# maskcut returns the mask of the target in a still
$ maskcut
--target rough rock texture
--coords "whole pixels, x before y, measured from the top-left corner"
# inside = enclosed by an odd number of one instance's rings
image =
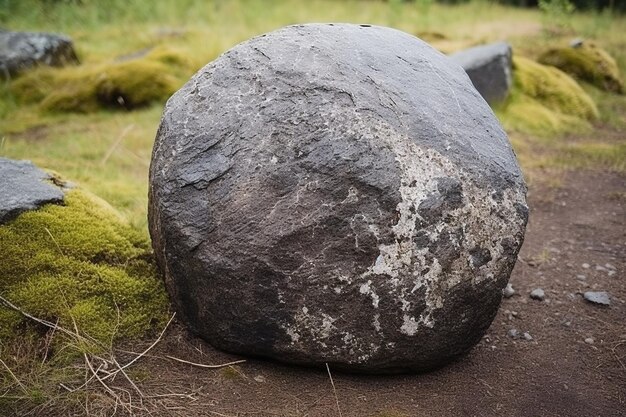
[[[522,241],[528,214],[523,179],[507,137],[485,101],[481,99],[463,70],[424,42],[403,32],[381,27],[327,24],[288,27],[242,43],[202,69],[168,101],[157,135],[150,172],[149,222],[154,249],[176,309],[189,326],[213,345],[229,351],[309,365],[331,364],[333,368],[367,372],[394,372],[434,368],[470,350],[493,320]]]
[[[61,66],[71,63],[77,63],[78,59],[75,53],[71,39],[63,35],[47,33],[17,32],[0,30],[0,77],[8,77],[13,76],[24,70],[37,65]]]
[[[475,87],[487,102],[491,104],[504,100],[507,96],[512,84],[512,50],[510,44],[503,42],[489,44],[471,48],[450,55],[450,58],[456,63],[465,69]]]
[[[36,209],[41,206],[48,203],[59,203],[63,201],[64,194],[61,188],[57,187],[50,181],[53,177],[38,168],[29,161],[18,161],[4,158],[0,158],[0,224],[5,223],[25,211]]]
[[[607,306],[610,305],[610,298],[607,292],[601,291],[603,292],[599,292],[589,291],[584,293],[584,299],[589,302],[594,304],[598,304]]]

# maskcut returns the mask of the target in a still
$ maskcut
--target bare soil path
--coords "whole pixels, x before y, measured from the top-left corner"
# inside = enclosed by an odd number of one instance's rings
[[[582,171],[565,173],[559,188],[531,187],[529,194],[531,213],[524,246],[510,282],[518,294],[503,300],[500,311],[482,342],[466,357],[440,370],[423,375],[367,376],[332,373],[336,391],[336,399],[326,370],[304,369],[256,359],[218,370],[204,369],[163,359],[167,355],[207,364],[216,364],[241,359],[218,351],[187,333],[181,325],[175,323],[151,354],[161,357],[145,357],[137,374],[146,374],[142,386],[146,392],[163,394],[170,393],[190,395],[161,397],[152,415],[197,416],[402,417],[419,416],[618,416],[626,414],[626,230],[626,177],[618,174]],[[611,307],[601,307],[585,301],[581,294],[589,290],[607,291],[611,298]],[[529,292],[542,287],[546,295],[544,302],[530,299]],[[512,329],[529,333],[533,339],[513,338],[507,333]]]

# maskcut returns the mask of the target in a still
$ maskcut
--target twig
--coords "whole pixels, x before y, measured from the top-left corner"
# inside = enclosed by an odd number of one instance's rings
[[[215,365],[211,365],[196,363],[188,361],[168,355],[166,355],[167,358],[176,361],[194,366],[204,368],[213,369],[217,369],[229,366],[246,362],[246,360],[239,360],[227,363]]]
[[[60,246],[52,234],[47,227],[44,227],[45,232],[46,231],[53,241],[61,255],[64,256],[64,254]]]
[[[334,382],[331,373],[328,363],[325,363],[326,367],[329,377],[332,387],[334,396],[336,403],[339,416],[340,417],[342,417],[342,415],[338,398]]]
[[[57,326],[58,326],[59,319],[58,317],[54,328],[52,328],[52,332],[46,335],[45,350],[44,355],[42,361],[42,365],[46,361],[48,356],[50,345],[53,339]]]
[[[110,147],[105,155],[102,159],[101,161],[101,165],[105,165],[108,160],[111,156],[115,150],[127,134],[134,128],[134,124],[130,124],[121,132],[116,140]]]
[[[5,306],[10,308],[18,312],[28,318],[34,321],[52,329],[56,329],[61,332],[72,337],[77,339],[77,340],[89,343],[94,343],[100,345],[100,343],[94,339],[88,338],[81,335],[73,332],[46,320],[38,318],[26,312],[9,301],[5,297],[0,296],[0,300]]]
[[[104,377],[103,379],[106,379],[120,371],[127,368],[137,361],[153,348],[162,338],[165,332],[174,318],[175,316],[175,312],[165,326],[161,332],[158,338],[146,349],[140,354],[134,358],[126,364],[118,368],[118,371]]]
[[[24,393],[28,396],[29,394],[26,388],[16,376],[8,366],[2,359],[0,359],[0,363],[4,366],[11,376],[15,381]]]

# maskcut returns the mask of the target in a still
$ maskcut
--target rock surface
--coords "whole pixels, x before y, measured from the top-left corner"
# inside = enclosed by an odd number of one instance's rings
[[[79,63],[74,49],[72,40],[66,36],[57,34],[45,33],[23,32],[16,32],[0,30],[0,77],[8,78],[36,65],[61,66],[71,63]]]
[[[0,157],[0,197],[0,224],[8,222],[24,211],[33,210],[45,204],[62,202],[64,194],[62,190],[51,182],[52,177],[47,173],[41,170],[29,161],[18,161]]]
[[[491,44],[479,46],[467,49],[450,55],[450,58],[464,69],[467,73],[475,87],[485,100],[491,104],[504,100],[507,96],[512,84],[512,48],[507,42],[499,42]]]
[[[545,294],[544,290],[540,288],[535,288],[537,289],[532,290],[530,294],[530,296],[531,298],[536,300],[543,301],[545,298]]]
[[[583,296],[585,300],[591,303],[600,305],[609,306],[610,304],[610,298],[607,292],[602,291],[600,292],[589,291],[585,292]]]
[[[156,139],[150,171],[149,225],[155,252],[169,292],[180,317],[196,332],[216,347],[233,352],[273,358],[286,362],[364,372],[393,372],[433,369],[468,351],[481,338],[495,316],[523,238],[528,213],[522,176],[504,130],[461,68],[419,39],[392,29],[370,26],[325,24],[292,26],[243,42],[202,69],[168,101]]]

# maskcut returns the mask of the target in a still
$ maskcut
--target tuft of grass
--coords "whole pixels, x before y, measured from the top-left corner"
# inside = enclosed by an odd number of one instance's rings
[[[513,60],[514,76],[514,83],[512,91],[506,101],[495,110],[506,129],[543,136],[553,136],[561,133],[585,130],[591,130],[590,122],[598,118],[599,114],[595,103],[576,81],[558,69],[540,64],[524,57],[515,56]]]
[[[158,48],[141,57],[73,67],[67,67],[62,70],[42,67],[19,78],[11,86],[11,91],[17,99],[27,103],[39,102],[42,110],[50,112],[67,112],[90,113],[104,108],[117,109],[132,109],[148,105],[157,101],[164,101],[183,84],[184,78],[173,74],[190,73],[192,65],[186,57],[171,50]]]
[[[590,83],[603,90],[620,94],[624,93],[624,84],[619,72],[619,69],[615,60],[609,53],[591,41],[585,41],[581,46],[575,47],[568,46],[549,49],[540,56],[538,60],[541,64],[550,65],[556,67],[576,78]]]

